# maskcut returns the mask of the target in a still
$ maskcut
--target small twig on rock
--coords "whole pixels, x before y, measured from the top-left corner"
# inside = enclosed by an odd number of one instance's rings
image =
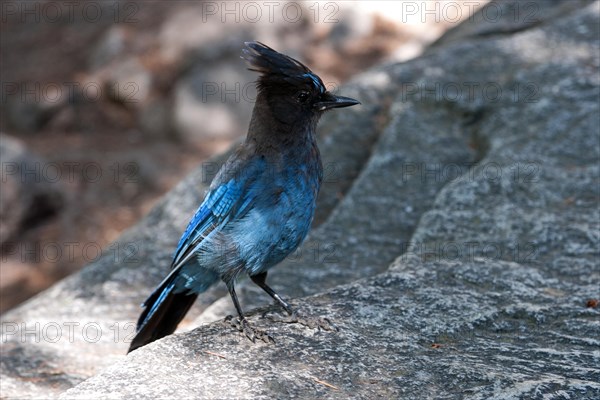
[[[314,381],[318,383],[333,389],[335,390],[339,390],[339,388],[331,384],[313,377]]]
[[[223,359],[227,359],[226,357],[220,354],[208,351],[205,350],[204,352],[210,355],[213,355]]]

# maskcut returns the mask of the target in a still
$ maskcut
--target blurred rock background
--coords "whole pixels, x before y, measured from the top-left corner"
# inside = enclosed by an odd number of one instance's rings
[[[193,168],[244,136],[255,96],[254,76],[238,57],[244,41],[259,40],[306,62],[333,89],[355,74],[383,61],[402,61],[419,55],[424,48],[487,2],[481,1],[428,1],[425,16],[416,2],[293,2],[259,3],[110,1],[73,3],[17,1],[3,2],[0,45],[2,96],[0,107],[0,150],[2,169],[0,200],[0,234],[2,265],[0,269],[0,313],[7,310],[112,249],[108,245],[152,208],[156,201]]]

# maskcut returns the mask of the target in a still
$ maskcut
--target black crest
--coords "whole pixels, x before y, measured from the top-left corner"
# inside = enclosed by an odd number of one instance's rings
[[[279,83],[285,83],[296,86],[309,85],[313,86],[319,92],[325,92],[325,87],[321,79],[302,63],[289,56],[280,53],[260,42],[245,42],[246,47],[242,51],[242,57],[249,65],[249,70],[255,71],[261,74],[259,81],[259,87],[267,86]]]

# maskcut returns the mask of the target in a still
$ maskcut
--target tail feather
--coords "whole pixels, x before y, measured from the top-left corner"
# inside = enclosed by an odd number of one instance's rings
[[[175,293],[174,275],[172,278],[163,282],[151,295],[143,304],[145,308],[140,317],[137,324],[137,332],[129,347],[128,353],[136,349],[170,334],[174,332],[178,324],[184,317],[197,298],[198,294],[191,292],[181,292]]]

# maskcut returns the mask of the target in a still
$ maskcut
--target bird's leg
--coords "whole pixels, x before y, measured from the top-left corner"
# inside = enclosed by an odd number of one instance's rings
[[[321,328],[327,330],[338,330],[337,326],[327,318],[319,317],[311,317],[306,315],[300,311],[292,309],[292,307],[286,302],[272,289],[266,283],[267,272],[262,272],[262,273],[250,276],[253,282],[263,289],[268,294],[287,312],[289,318],[273,318],[275,321],[289,323],[297,323],[312,328]]]
[[[236,321],[232,318],[227,318],[227,320],[230,320],[233,326],[237,328],[241,332],[242,332],[253,342],[255,342],[257,338],[267,343],[272,342],[274,343],[274,339],[267,333],[261,330],[252,327],[247,320],[244,315],[235,291],[234,284],[234,280],[232,279],[225,282],[235,307],[238,313],[239,317],[239,321]]]
[[[267,272],[262,272],[262,273],[255,275],[250,276],[251,280],[261,288],[275,300],[281,305],[290,316],[294,314],[294,311],[289,304],[282,299],[274,290],[269,287],[266,283]]]

